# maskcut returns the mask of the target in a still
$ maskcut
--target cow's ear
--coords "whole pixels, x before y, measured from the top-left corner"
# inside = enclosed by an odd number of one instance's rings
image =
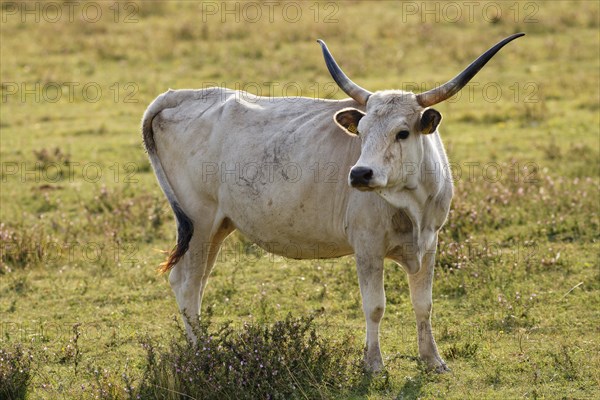
[[[422,113],[420,123],[420,132],[423,134],[430,134],[435,132],[442,119],[441,115],[436,109],[429,108]]]
[[[347,133],[353,136],[357,136],[359,134],[358,129],[358,124],[361,118],[365,116],[363,112],[357,109],[353,108],[345,108],[336,113],[334,117],[335,122]]]

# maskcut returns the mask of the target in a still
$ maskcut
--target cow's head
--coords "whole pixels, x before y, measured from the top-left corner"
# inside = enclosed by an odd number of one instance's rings
[[[366,112],[353,108],[342,109],[334,115],[335,122],[350,135],[358,136],[362,139],[361,156],[351,169],[348,177],[351,186],[360,190],[380,190],[388,188],[412,190],[418,186],[421,166],[424,155],[423,136],[435,133],[442,118],[438,111],[430,107],[451,97],[463,88],[488,61],[506,44],[525,34],[519,33],[506,38],[485,52],[456,77],[443,85],[426,92],[418,94],[396,90],[371,93],[352,82],[338,66],[323,41],[319,40],[327,66],[332,76],[341,89],[361,105],[366,106]]]
[[[415,189],[418,184],[419,167],[424,157],[422,136],[435,132],[442,118],[439,112],[431,108],[424,109],[417,103],[415,94],[401,91],[383,91],[374,93],[369,97],[366,113],[354,108],[346,108],[335,114],[335,122],[350,135],[358,135],[363,142],[360,157],[349,173],[349,185],[360,190],[371,190],[392,187],[399,189]]]

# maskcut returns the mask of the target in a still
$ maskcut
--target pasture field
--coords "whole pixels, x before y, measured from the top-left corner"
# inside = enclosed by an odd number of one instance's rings
[[[356,83],[372,91],[393,88],[421,91],[448,80],[499,39],[520,31],[527,34],[502,50],[456,98],[435,106],[444,116],[440,129],[453,168],[456,190],[448,222],[441,232],[434,286],[433,330],[441,353],[453,372],[440,375],[428,372],[417,361],[416,331],[405,272],[392,262],[386,262],[387,307],[380,334],[386,372],[372,377],[360,370],[364,324],[353,257],[302,262],[269,255],[237,233],[228,239],[210,279],[202,307],[214,333],[229,320],[232,337],[242,337],[243,323],[259,328],[317,313],[312,324],[332,358],[349,380],[324,384],[317,377],[291,394],[296,398],[427,399],[600,398],[599,152],[600,100],[599,5],[596,1],[396,2],[327,1],[289,2],[151,1],[1,2],[0,36],[1,109],[0,278],[0,398],[68,399],[144,397],[139,386],[154,387],[159,398],[186,398],[174,381],[191,372],[178,371],[171,380],[148,374],[152,359],[184,347],[177,307],[166,277],[155,272],[175,240],[175,223],[141,145],[140,121],[147,104],[168,88],[199,88],[218,85],[270,96],[346,97],[333,86],[315,39],[323,38],[342,67]],[[223,397],[253,396],[251,388]]]

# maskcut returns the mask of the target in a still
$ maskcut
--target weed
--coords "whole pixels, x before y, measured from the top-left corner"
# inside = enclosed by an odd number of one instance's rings
[[[0,223],[0,242],[2,247],[0,255],[0,275],[13,271],[13,269],[23,269],[39,263],[44,259],[48,241],[43,229],[38,226],[27,226],[29,227]]]
[[[560,373],[563,378],[568,381],[572,381],[576,380],[578,376],[577,367],[577,363],[572,358],[570,346],[562,345],[559,352],[550,352],[549,354],[552,359],[553,365],[556,371]]]
[[[244,324],[241,329],[234,329],[229,322],[212,331],[206,323],[195,324],[194,329],[197,340],[195,344],[182,339],[172,341],[168,350],[158,354],[155,346],[149,340],[142,343],[147,351],[145,374],[139,389],[139,395],[143,398],[176,398],[177,394],[205,399],[221,399],[225,398],[254,399],[327,398],[334,393],[339,394],[356,384],[361,375],[360,360],[360,351],[344,341],[334,341],[318,336],[313,317],[294,318],[289,315],[285,320],[276,322],[269,327],[256,324]]]
[[[498,304],[500,308],[500,319],[495,319],[489,323],[500,331],[511,332],[517,328],[527,328],[531,327],[535,324],[535,320],[530,313],[531,309],[537,301],[537,295],[533,294],[529,296],[522,296],[520,292],[515,292],[513,296],[506,296],[500,293],[497,297]]]
[[[81,353],[80,348],[78,343],[81,334],[80,329],[81,324],[77,323],[72,326],[73,335],[69,342],[66,346],[61,349],[63,354],[58,362],[65,364],[72,363],[73,367],[74,374],[77,375],[78,369],[81,359]]]
[[[521,110],[520,116],[521,120],[521,125],[524,127],[533,127],[539,125],[547,119],[548,112],[548,108],[544,99],[543,98],[536,102],[527,103],[523,103]]]
[[[43,149],[33,151],[36,159],[39,163],[40,168],[46,168],[52,164],[69,164],[71,155],[63,152],[59,147],[55,147],[54,149],[50,150],[46,148],[41,148]]]
[[[494,386],[495,387],[501,384],[502,380],[502,372],[500,366],[496,366],[496,367],[486,373],[486,382],[490,385]]]
[[[125,398],[124,393],[130,394],[132,389],[131,384],[127,375],[123,375],[123,381],[125,384],[123,388],[120,387],[120,382],[116,381],[114,375],[109,370],[105,369],[99,370],[100,369],[95,369],[91,372],[93,376],[93,383],[90,388],[90,390],[93,394],[93,398],[103,400],[120,400]],[[129,398],[134,398],[130,396]]]
[[[551,136],[549,142],[544,146],[542,148],[546,159],[551,160],[560,160],[562,157],[561,151],[561,147],[557,145],[554,136]]]
[[[455,359],[464,358],[466,359],[473,358],[476,356],[479,346],[477,343],[467,342],[462,344],[453,344],[448,348],[444,352],[444,357],[447,359]]]
[[[0,348],[0,398],[8,400],[19,400],[27,398],[28,387],[31,377],[31,364],[33,357],[30,353],[26,352],[21,346],[18,345],[12,348]]]

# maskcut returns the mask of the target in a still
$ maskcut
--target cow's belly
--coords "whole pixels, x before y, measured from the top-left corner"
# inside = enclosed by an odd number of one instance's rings
[[[336,205],[326,204],[335,200],[332,192],[329,197],[318,193],[318,189],[300,190],[301,182],[281,183],[277,185],[226,185],[220,198],[221,214],[230,219],[238,230],[259,246],[269,252],[294,259],[334,258],[354,253],[353,249],[348,243],[343,229],[342,212],[335,216],[331,210]]]
[[[335,258],[347,255],[352,254],[353,250],[349,245],[333,241],[327,241],[317,240],[311,241],[304,238],[297,238],[268,236],[269,232],[264,232],[257,235],[256,232],[249,233],[243,228],[237,228],[249,239],[267,252],[293,259],[318,259]]]

